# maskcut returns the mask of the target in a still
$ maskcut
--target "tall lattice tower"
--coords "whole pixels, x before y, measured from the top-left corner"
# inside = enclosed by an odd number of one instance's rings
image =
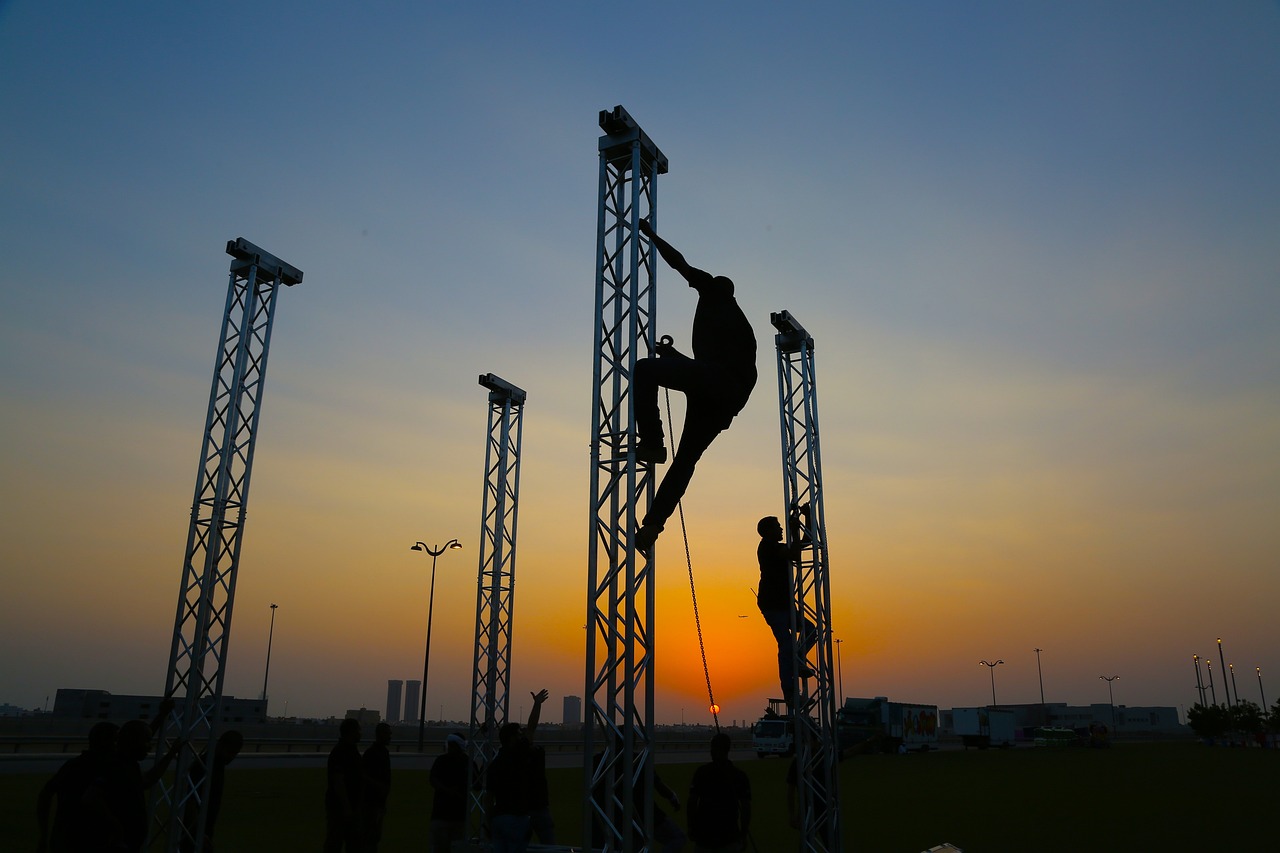
[[[519,480],[523,414],[527,392],[491,374],[479,376],[479,383],[490,391],[485,468],[486,472],[479,563],[469,745],[472,770],[487,767],[498,750],[498,728],[509,720],[511,645],[515,578]],[[477,829],[484,824],[483,792],[470,784],[468,827]]]
[[[588,716],[584,730],[584,844],[595,835],[594,847],[606,851],[644,851],[652,834],[652,798],[645,796],[643,814],[636,814],[635,788],[651,789],[652,761],[654,584],[652,561],[637,553],[632,539],[654,491],[654,470],[634,459],[634,414],[629,392],[636,361],[653,350],[656,343],[656,274],[651,243],[639,238],[638,222],[656,213],[656,177],[667,172],[667,159],[621,106],[600,113],[598,222],[593,376],[586,677]]]
[[[165,723],[159,749],[172,737],[183,742],[173,782],[161,781],[153,810],[155,838],[165,837],[167,851],[177,852],[186,840],[200,850],[206,818],[210,773],[197,783],[188,776],[192,761],[202,751],[211,756],[223,690],[236,580],[272,329],[280,285],[292,286],[302,280],[303,272],[241,238],[227,243],[226,251],[232,258],[223,324],[207,413],[164,694],[175,698],[175,710]]]
[[[792,611],[792,630],[796,678],[793,688],[796,760],[801,821],[801,853],[839,853],[841,846],[838,801],[835,725],[836,702],[834,689],[828,558],[821,467],[818,409],[813,338],[787,311],[770,314],[777,348],[784,506],[788,509],[809,506],[809,535],[793,571],[793,590],[796,606]],[[817,640],[806,656],[801,641],[801,616],[816,627]],[[804,668],[813,671],[813,677],[800,677]]]

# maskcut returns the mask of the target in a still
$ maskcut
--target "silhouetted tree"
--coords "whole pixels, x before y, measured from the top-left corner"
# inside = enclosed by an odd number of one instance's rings
[[[1187,715],[1189,727],[1201,738],[1215,738],[1223,736],[1230,729],[1231,723],[1229,709],[1224,705],[1214,704],[1206,706],[1198,703],[1189,708]]]
[[[1264,712],[1257,704],[1247,700],[1241,700],[1230,709],[1231,727],[1234,731],[1256,734],[1264,729]]]

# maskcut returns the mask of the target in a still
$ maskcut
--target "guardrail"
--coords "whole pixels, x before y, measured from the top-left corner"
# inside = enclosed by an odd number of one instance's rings
[[[0,735],[0,755],[74,755],[87,748],[87,738],[80,736],[72,737],[53,735]],[[328,753],[336,743],[336,738],[249,738],[245,740],[241,753],[288,754]],[[709,738],[686,738],[659,738],[654,741],[655,750],[662,753],[683,752],[707,752]],[[582,753],[583,741],[539,737],[536,744],[549,753]],[[393,741],[388,747],[392,753],[417,753],[416,740]],[[426,745],[428,752],[439,752],[443,750],[445,735],[437,738],[427,738]],[[732,749],[751,749],[750,739],[734,742]]]

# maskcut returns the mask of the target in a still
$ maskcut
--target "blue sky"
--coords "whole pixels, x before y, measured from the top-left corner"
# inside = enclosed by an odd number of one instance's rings
[[[1275,672],[1280,434],[1280,168],[1280,5],[1263,2],[1192,3],[616,4],[124,4],[11,2],[0,5],[0,276],[8,308],[0,318],[1,700],[34,707],[59,685],[150,693],[162,685],[198,446],[226,282],[225,241],[241,235],[306,271],[303,284],[285,293],[275,329],[227,689],[245,696],[258,691],[270,600],[280,604],[271,672],[297,712],[322,714],[380,701],[386,678],[410,678],[420,663],[424,568],[407,543],[462,538],[471,548],[443,580],[441,703],[465,713],[469,657],[486,411],[476,375],[492,371],[528,390],[514,687],[580,694],[589,424],[597,111],[623,103],[672,162],[659,184],[658,229],[698,265],[733,277],[761,343],[761,383],[749,407],[705,459],[686,501],[701,581],[728,621],[710,620],[724,651],[768,656],[767,633],[742,589],[753,584],[754,521],[781,500],[769,311],[789,309],[817,338],[836,629],[844,638],[845,691],[956,705],[987,701],[982,658],[1005,657],[1006,702],[1038,699],[1032,647],[1046,648],[1046,680],[1064,702],[1105,701],[1100,669],[1121,673],[1126,704],[1188,704],[1190,659],[1222,635],[1239,668]],[[691,635],[675,552],[660,616],[675,655]],[[687,340],[693,295],[662,273],[661,330]],[[770,680],[726,688],[728,716],[754,716]],[[662,713],[697,703],[700,678],[662,684]]]

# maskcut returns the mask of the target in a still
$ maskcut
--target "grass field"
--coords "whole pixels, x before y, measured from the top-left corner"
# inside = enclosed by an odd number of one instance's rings
[[[1021,748],[1009,750],[938,752],[920,755],[855,756],[840,764],[841,808],[846,853],[916,853],[946,841],[970,853],[1081,851],[1214,851],[1280,850],[1280,750],[1209,748],[1196,743],[1117,745],[1110,750]],[[218,832],[220,853],[285,853],[319,851],[323,832],[322,799],[323,769],[238,770],[234,764],[228,771],[223,817]],[[754,803],[753,836],[760,853],[780,853],[797,849],[796,833],[787,826],[785,807],[785,761],[770,759],[739,762],[752,780]],[[423,771],[396,771],[382,853],[424,853],[430,791]],[[0,774],[0,851],[35,850],[34,800],[44,776]],[[577,843],[581,835],[581,773],[577,770],[552,770],[553,810],[561,843]],[[660,776],[675,790],[685,792],[696,764],[659,765]]]

